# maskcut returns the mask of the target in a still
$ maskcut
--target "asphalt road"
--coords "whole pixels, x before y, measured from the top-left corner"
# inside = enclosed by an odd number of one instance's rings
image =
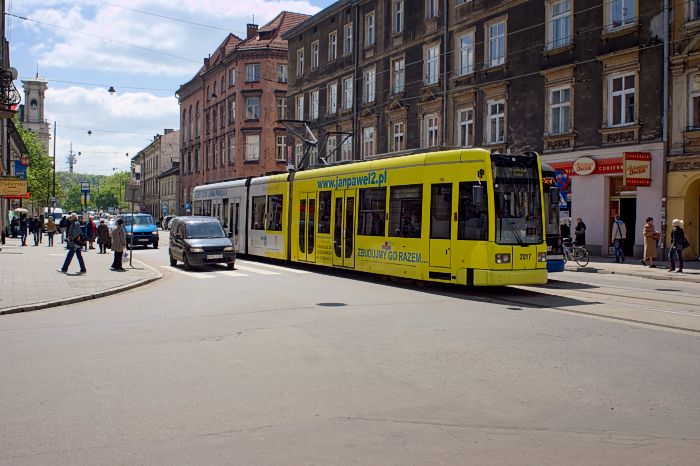
[[[692,331],[700,318],[700,293],[694,284],[565,272],[547,287],[474,290],[386,281],[360,275],[239,260],[236,272],[217,267],[191,272],[167,267],[167,242],[158,250],[137,250],[135,256],[166,274],[159,282],[114,297],[49,310],[0,317],[0,465],[73,464],[410,465],[417,464],[492,465],[696,465],[700,456],[700,332]]]

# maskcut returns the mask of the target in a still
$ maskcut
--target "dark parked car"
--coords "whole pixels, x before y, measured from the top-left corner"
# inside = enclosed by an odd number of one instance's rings
[[[235,248],[231,239],[224,231],[219,220],[213,217],[191,216],[175,217],[170,224],[170,242],[169,249],[170,265],[175,267],[178,261],[182,261],[186,269],[196,266],[201,266],[214,263],[226,263],[228,269],[233,271],[236,255]]]
[[[167,215],[163,218],[162,222],[161,227],[163,230],[168,230],[170,227],[170,222],[177,216],[175,215]]]

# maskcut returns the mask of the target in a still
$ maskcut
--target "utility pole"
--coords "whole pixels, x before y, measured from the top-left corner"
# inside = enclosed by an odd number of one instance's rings
[[[51,210],[52,215],[56,206],[56,159],[57,155],[56,150],[56,121],[54,121],[53,140],[53,155],[54,153],[53,162],[52,189]]]

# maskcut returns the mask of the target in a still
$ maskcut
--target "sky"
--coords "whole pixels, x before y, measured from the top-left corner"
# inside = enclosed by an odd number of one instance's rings
[[[284,10],[312,14],[331,4],[333,0],[49,0],[6,0],[6,34],[10,44],[10,64],[20,72],[15,85],[24,98],[21,79],[39,75],[48,81],[45,105],[45,118],[57,128],[57,171],[68,170],[67,157],[71,143],[74,153],[79,153],[74,172],[109,175],[115,170],[129,170],[131,158],[166,128],[179,129],[179,108],[175,93],[180,85],[190,80],[203,64],[203,59],[213,52],[230,32],[245,38],[246,24],[253,22],[261,26]],[[117,91],[112,96],[108,91],[111,85]],[[52,142],[49,155],[53,156]]]

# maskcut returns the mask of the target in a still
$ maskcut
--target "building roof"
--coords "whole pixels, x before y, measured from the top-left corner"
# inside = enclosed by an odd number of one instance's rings
[[[168,177],[169,176],[176,175],[176,177],[179,173],[179,164],[176,164],[171,168],[160,174],[158,176],[159,179]]]
[[[302,32],[308,28],[319,23],[320,21],[344,8],[357,4],[360,0],[338,0],[319,12],[312,16],[307,16],[306,20],[297,24],[283,33],[283,38],[286,40]]]

